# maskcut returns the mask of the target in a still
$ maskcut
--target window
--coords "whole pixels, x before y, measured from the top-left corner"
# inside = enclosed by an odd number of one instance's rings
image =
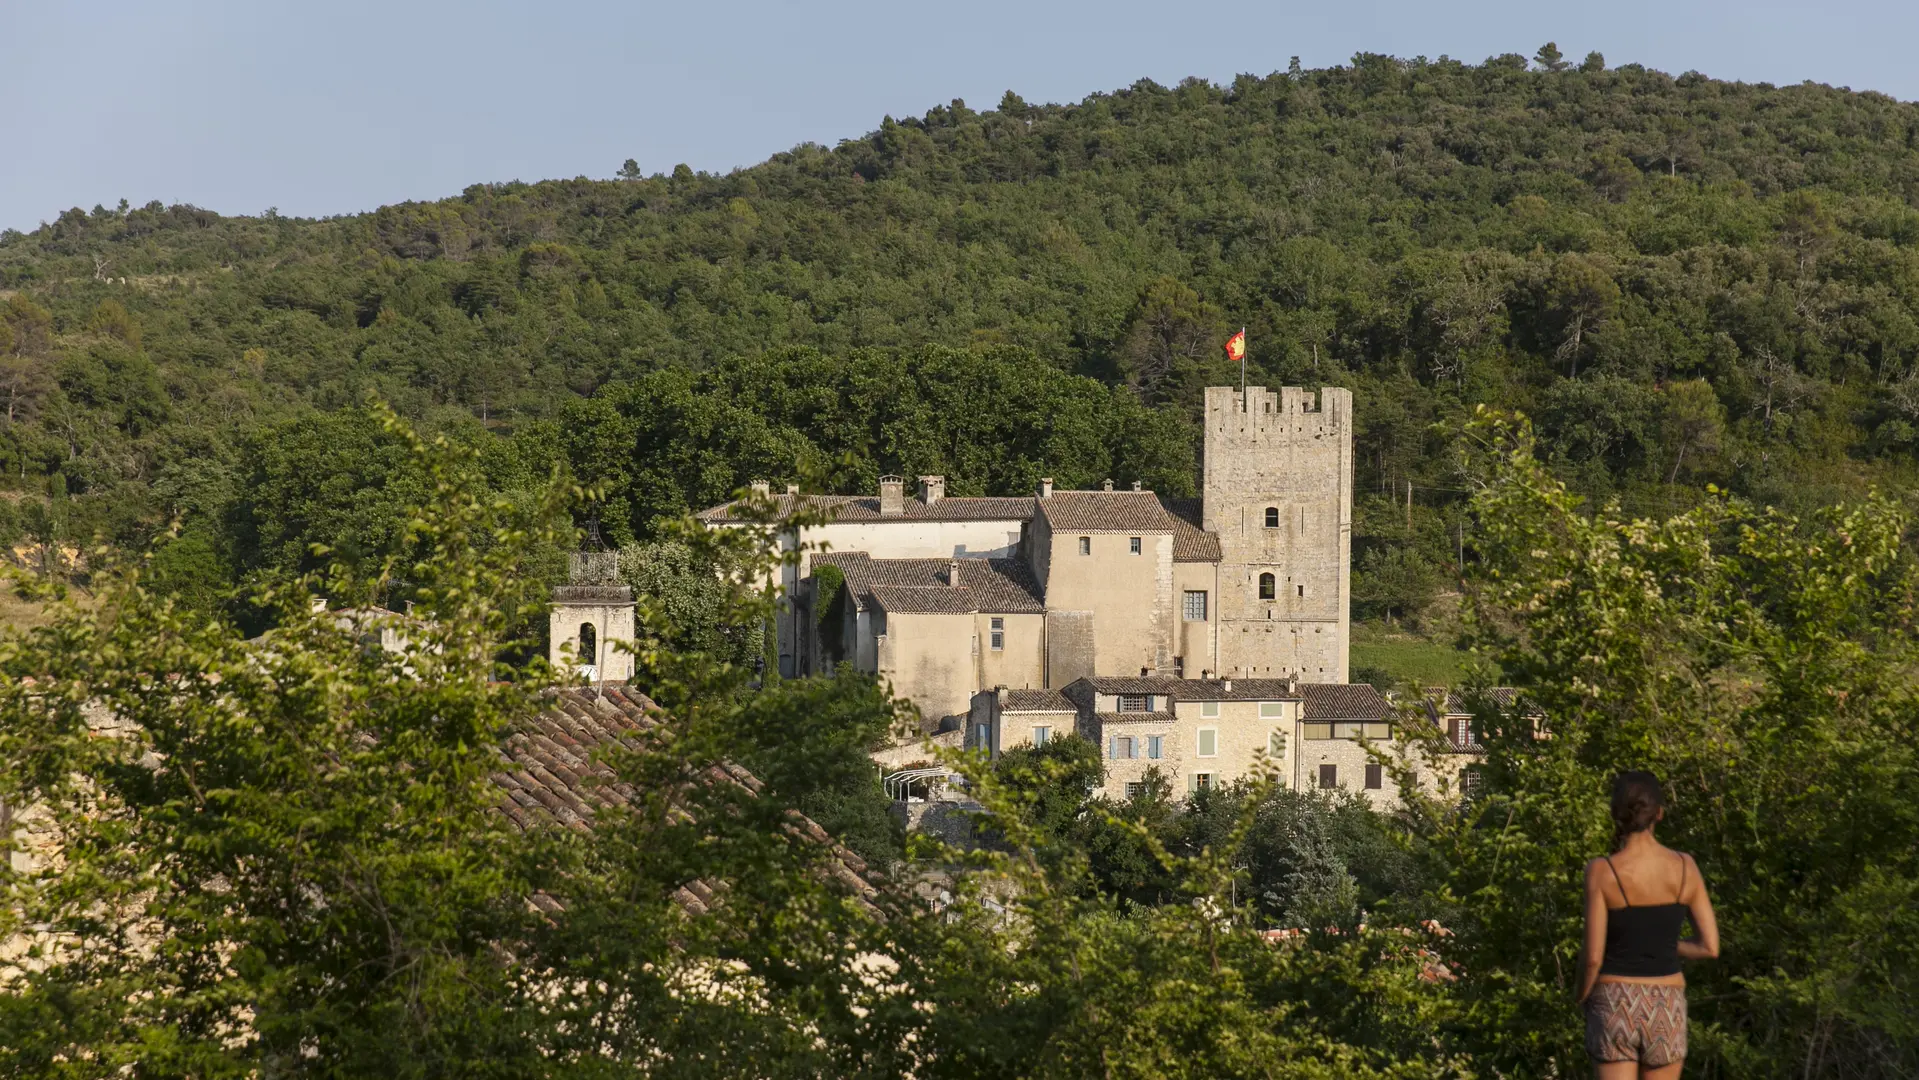
[[[1212,718],[1220,716],[1220,702],[1216,701],[1204,701],[1200,703],[1200,715],[1203,717]]]
[[[1089,536],[1080,536],[1078,540],[1079,554],[1083,556],[1091,555],[1091,540]]]
[[[1112,737],[1108,755],[1114,760],[1132,759],[1137,756],[1135,738],[1131,736],[1116,736]]]
[[[1333,738],[1333,725],[1329,722],[1318,722],[1302,724],[1302,736],[1308,740],[1325,740]]]
[[[1146,755],[1148,759],[1159,760],[1163,755],[1163,735],[1148,735],[1146,739]]]
[[[1183,612],[1185,621],[1206,621],[1208,617],[1207,605],[1208,593],[1203,590],[1186,590],[1183,597]]]
[[[994,651],[1002,651],[1004,647],[1004,619],[1000,617],[991,617],[990,622],[990,648]]]
[[[1302,583],[1296,584],[1296,595],[1301,598],[1305,597],[1306,593],[1306,586]]]
[[[1285,714],[1285,703],[1276,701],[1266,701],[1259,704],[1259,716],[1266,719],[1283,718]]]
[[[1359,721],[1340,721],[1332,724],[1332,730],[1329,737],[1344,739],[1357,739],[1362,737],[1375,740],[1383,740],[1391,738],[1391,725],[1387,722]]]
[[[1269,736],[1268,753],[1270,757],[1278,758],[1284,755],[1285,749],[1285,736],[1283,732],[1275,730]]]
[[[1318,767],[1319,787],[1323,789],[1337,788],[1338,784],[1336,764],[1322,764]]]
[[[1267,507],[1264,513],[1264,522],[1266,528],[1278,528],[1280,524],[1280,517],[1278,507]]]
[[[1364,788],[1371,790],[1383,789],[1383,766],[1377,763],[1365,765],[1365,775]]]
[[[590,623],[582,623],[579,629],[579,644],[576,660],[583,665],[592,666],[597,664],[598,655],[595,626]]]
[[[1213,773],[1196,773],[1191,776],[1189,791],[1194,792],[1208,791],[1212,789]]]
[[[1118,695],[1118,711],[1123,713],[1134,712],[1149,712],[1151,703],[1150,695]]]
[[[1129,537],[1129,553],[1133,555],[1138,555],[1142,553],[1142,537]]]
[[[1125,797],[1129,800],[1137,800],[1145,794],[1145,784],[1141,782],[1129,782],[1125,784]]]
[[[1272,573],[1263,573],[1258,577],[1259,598],[1263,600],[1272,600],[1276,598],[1276,579]]]
[[[1050,738],[1050,726],[1035,726],[1032,730],[1032,743],[1034,747],[1039,748],[1046,746]]]
[[[1197,756],[1202,757],[1212,757],[1217,756],[1217,729],[1203,728],[1197,732]]]

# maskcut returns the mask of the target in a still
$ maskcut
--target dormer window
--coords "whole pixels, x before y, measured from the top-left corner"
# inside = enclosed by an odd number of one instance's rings
[[[1141,712],[1150,712],[1151,698],[1147,695],[1118,695],[1118,711],[1122,713]]]
[[[1278,507],[1267,507],[1264,512],[1264,521],[1265,527],[1275,529],[1279,527],[1280,523],[1280,513]]]

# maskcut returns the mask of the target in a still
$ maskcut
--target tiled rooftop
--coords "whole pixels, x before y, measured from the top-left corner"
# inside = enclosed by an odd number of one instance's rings
[[[1005,693],[1002,712],[1076,712],[1076,706],[1056,689],[1009,689]]]
[[[1147,491],[1056,491],[1048,497],[1037,500],[1038,509],[1054,532],[1113,532],[1174,533],[1179,521],[1163,506],[1155,493]]]
[[[780,494],[768,497],[776,519],[785,518],[803,507],[825,511],[833,521],[1024,521],[1033,517],[1034,497],[946,497],[928,506],[921,498],[904,498],[900,515],[881,515],[878,496],[816,495]],[[740,515],[741,503],[734,501],[700,512],[697,519],[711,524],[750,520]]]
[[[1300,700],[1303,719],[1384,719],[1392,716],[1393,706],[1370,684],[1338,684],[1292,683],[1279,679],[1192,680],[1169,677],[1095,677],[1080,680],[1096,693],[1120,695],[1164,695],[1176,701],[1207,701]]]
[[[968,613],[1036,614],[1044,612],[1039,586],[1023,562],[1013,558],[959,559],[959,585],[951,582],[952,559],[873,559],[865,552],[829,552],[813,556],[814,565],[832,565],[841,572],[857,607],[863,610],[874,603],[890,613]]]
[[[634,747],[657,722],[658,707],[641,693],[612,685],[602,695],[584,687],[550,692],[543,710],[515,722],[499,751],[502,769],[491,777],[501,791],[498,809],[520,829],[553,822],[582,832],[590,829],[592,819],[602,807],[625,805],[637,794],[630,785],[617,781],[611,769],[594,757],[596,751],[612,746]],[[875,888],[864,877],[868,867],[860,857],[836,843],[819,825],[796,813],[793,822],[799,834],[831,851],[826,872],[860,898],[871,896]],[[762,785],[749,771],[729,763],[710,767],[695,778],[701,784],[736,784],[755,793]],[[695,915],[708,909],[716,890],[715,883],[694,880],[675,892],[675,901]],[[559,907],[551,897],[540,895],[533,902],[550,909]]]

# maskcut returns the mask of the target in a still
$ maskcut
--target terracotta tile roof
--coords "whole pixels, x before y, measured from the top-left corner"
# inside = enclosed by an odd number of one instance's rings
[[[594,756],[596,751],[615,745],[632,748],[657,721],[658,707],[641,693],[619,686],[608,686],[603,696],[586,687],[551,691],[542,710],[516,721],[498,750],[502,768],[490,777],[501,793],[497,808],[520,829],[553,823],[586,832],[599,808],[629,804],[637,793]],[[817,824],[796,812],[792,817],[793,832],[831,851],[825,872],[863,899],[875,893],[864,860],[838,844]],[[700,784],[734,784],[758,793],[762,783],[742,767],[724,763],[710,767],[696,778]],[[693,913],[705,912],[720,885],[695,880],[677,889],[674,900]],[[560,906],[552,897],[540,895],[533,902],[550,910]]]
[[[1173,556],[1175,562],[1219,562],[1222,558],[1222,551],[1218,535],[1203,530],[1203,502],[1199,499],[1183,499],[1163,498],[1162,503],[1175,520]]]
[[[892,516],[881,515],[878,496],[816,495],[795,495],[781,494],[769,497],[777,518],[783,519],[804,506],[825,511],[836,521],[848,522],[861,521],[1025,521],[1033,516],[1034,497],[947,497],[929,506],[920,498],[904,498],[901,515]],[[740,504],[734,501],[699,512],[696,518],[709,524],[749,520],[735,514]]]
[[[1039,512],[1055,532],[1136,532],[1171,533],[1176,531],[1177,519],[1163,506],[1155,493],[1146,491],[1055,491],[1050,497],[1036,500]]]
[[[961,613],[974,612],[1016,614],[1044,613],[1039,587],[1024,563],[1014,558],[960,559],[959,586],[951,585],[952,559],[873,559],[865,552],[831,552],[814,555],[813,563],[831,565],[839,569],[858,610],[876,604],[891,613]]]
[[[1365,683],[1349,684],[1303,684],[1299,685],[1299,695],[1303,701],[1302,718],[1308,720],[1349,719],[1386,720],[1393,716],[1395,709],[1374,686]]]
[[[1076,706],[1056,689],[1013,689],[1009,688],[1005,693],[1005,700],[1001,707],[1003,712],[1077,712]]]
[[[1102,725],[1116,723],[1133,723],[1145,721],[1162,722],[1171,722],[1175,715],[1170,711],[1160,711],[1150,712],[1140,711],[1138,712],[1097,712],[1093,714],[1095,721]]]
[[[1443,711],[1445,715],[1470,715],[1473,711],[1469,695],[1462,691],[1439,688],[1428,689],[1429,699],[1443,699]],[[1483,690],[1483,702],[1504,711],[1512,710],[1519,699],[1517,689],[1509,687],[1490,687]]]

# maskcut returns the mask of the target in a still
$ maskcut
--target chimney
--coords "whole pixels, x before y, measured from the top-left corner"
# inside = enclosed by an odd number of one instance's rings
[[[751,482],[750,486],[753,492],[760,496],[766,496],[770,495],[770,483],[764,480],[756,480]]]
[[[1137,480],[1132,482],[1132,491],[1139,492],[1143,490],[1141,481]]]
[[[879,483],[879,492],[880,514],[884,516],[897,516],[904,513],[903,479],[896,475],[881,476]]]
[[[1223,680],[1223,690],[1227,693],[1231,693],[1233,688],[1233,683],[1231,679]]]
[[[1038,495],[1039,498],[1049,498],[1053,492],[1053,486],[1054,482],[1052,477],[1042,477],[1039,482]]]
[[[945,497],[945,482],[943,476],[920,476],[921,491],[924,504],[928,506],[934,505]]]
[[[1105,491],[1110,492],[1114,490],[1114,482],[1109,478],[1102,482],[1102,490]]]
[[[795,483],[788,483],[786,486],[786,494],[790,496],[799,494],[799,485]]]
[[[1287,693],[1296,695],[1298,687],[1298,676],[1296,673],[1288,676],[1287,681]]]
[[[1007,703],[1008,695],[1008,687],[1005,685],[995,685],[994,692],[998,706],[1003,709]]]
[[[316,597],[311,599],[311,611],[316,614],[325,612],[328,607],[328,602],[327,598],[321,597]]]
[[[956,588],[960,587],[961,583],[960,576],[960,561],[956,558],[949,561],[949,587]]]

